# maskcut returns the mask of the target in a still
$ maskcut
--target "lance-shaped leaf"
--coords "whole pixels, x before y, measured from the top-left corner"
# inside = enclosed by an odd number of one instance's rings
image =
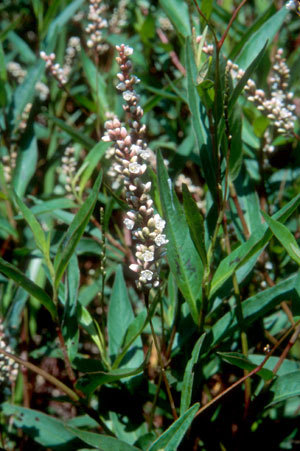
[[[290,398],[296,396],[300,396],[300,370],[295,371],[278,377],[271,387],[270,390],[273,396],[273,398],[269,405],[272,405]]]
[[[0,258],[0,271],[6,276],[14,281],[23,288],[30,294],[42,303],[44,306],[50,313],[53,319],[57,317],[57,313],[55,305],[51,299],[46,292],[45,292],[37,285],[29,279],[17,268],[13,265]]]
[[[144,361],[139,367],[135,368],[120,368],[106,372],[101,371],[87,374],[78,379],[75,387],[87,395],[91,395],[96,389],[104,384],[108,384],[128,377],[136,375],[142,372],[146,366],[149,360],[151,350],[151,346],[148,351]]]
[[[196,403],[179,418],[158,438],[150,447],[148,451],[162,451],[160,450],[169,451],[173,451],[177,449],[183,438],[190,426],[192,422],[199,407],[199,403]]]
[[[222,260],[217,269],[212,280],[210,294],[211,297],[224,283],[229,277],[246,263],[255,255],[259,256],[260,253],[266,245],[272,236],[272,232],[266,223],[263,223],[254,230],[247,242],[242,244],[232,252],[229,256]],[[293,213],[300,203],[300,193],[271,218],[281,221],[279,222],[285,222],[289,216]]]
[[[185,184],[182,185],[183,203],[186,218],[190,231],[192,239],[199,254],[203,264],[205,265],[207,260],[206,256],[205,239],[204,220],[202,215],[196,203]]]
[[[283,246],[291,258],[300,266],[300,249],[296,240],[293,235],[286,226],[275,220],[263,212],[262,213],[265,219],[270,228],[273,233]]]
[[[99,174],[91,193],[79,210],[72,221],[60,244],[54,264],[56,276],[55,277],[55,285],[57,287],[73,253],[80,239],[83,234],[94,209],[97,199],[102,177],[102,173]]]
[[[167,246],[167,256],[170,267],[175,277],[178,286],[189,306],[191,314],[195,322],[198,323],[198,316],[199,302],[201,298],[201,285],[203,273],[203,265],[191,239],[188,226],[182,209],[165,168],[161,154],[159,152],[157,161],[159,189],[164,216],[166,220],[166,232],[169,242]]]
[[[140,449],[116,438],[106,435],[94,433],[95,432],[84,431],[80,429],[69,426],[66,426],[66,429],[79,438],[84,442],[89,445],[94,447],[94,449],[105,451],[139,451]]]
[[[44,231],[32,212],[23,202],[15,191],[14,198],[16,203],[23,215],[25,220],[29,226],[33,234],[36,245],[47,258],[49,251],[47,242]]]
[[[196,343],[193,349],[191,357],[186,366],[184,374],[183,382],[183,386],[181,395],[180,410],[180,415],[183,415],[190,405],[192,397],[192,393],[195,373],[194,367],[198,360],[199,356],[205,336],[205,334],[202,334]]]
[[[255,369],[258,365],[256,365],[250,361],[247,357],[242,354],[233,352],[227,352],[229,353],[222,352],[218,352],[218,355],[220,355],[222,359],[223,359],[229,363],[238,367],[245,370],[251,371]],[[262,368],[257,374],[265,380],[270,380],[274,377],[274,373],[270,370],[265,368]]]

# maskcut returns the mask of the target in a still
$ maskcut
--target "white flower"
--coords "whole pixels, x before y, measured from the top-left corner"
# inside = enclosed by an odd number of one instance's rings
[[[160,214],[156,214],[154,217],[155,225],[156,228],[161,231],[164,229],[166,222],[166,221],[162,219],[159,215]]]
[[[142,272],[141,270],[141,275],[140,279],[142,282],[151,281],[153,277],[153,272],[149,270],[143,270]]]
[[[124,54],[127,56],[129,56],[133,54],[133,48],[130,47],[126,45],[124,49]]]
[[[129,164],[129,169],[130,173],[136,174],[140,174],[142,167],[141,165],[135,162]]]
[[[163,245],[168,243],[168,240],[166,240],[166,235],[162,234],[158,234],[155,239],[155,243],[159,248],[162,244]]]
[[[151,251],[147,250],[142,254],[141,258],[146,262],[149,262],[154,260],[154,253]]]
[[[135,97],[135,93],[131,91],[127,90],[123,92],[123,99],[128,102],[131,100],[132,100],[133,97]]]
[[[133,220],[126,218],[124,219],[124,223],[125,227],[129,230],[132,230],[134,226],[135,222]]]

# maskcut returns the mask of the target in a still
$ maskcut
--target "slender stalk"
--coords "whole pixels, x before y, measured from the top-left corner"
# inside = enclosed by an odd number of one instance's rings
[[[59,339],[60,347],[64,358],[66,370],[71,383],[74,385],[76,381],[76,378],[72,369],[68,354],[63,335],[61,329],[60,325],[57,320],[56,327],[56,329],[57,335]]]
[[[243,0],[240,4],[236,9],[233,14],[230,20],[224,33],[221,38],[218,42],[218,46],[219,50],[220,50],[226,38],[231,27],[241,8],[243,7],[247,0]]]
[[[281,344],[291,332],[295,327],[296,326],[292,326],[283,336],[263,360],[262,363],[252,370],[248,375],[244,376],[229,387],[206,404],[199,409],[196,414],[195,417],[199,415],[221,399],[230,392],[237,387],[243,383],[247,378],[251,377],[257,373],[263,368],[265,364],[274,353],[275,351]],[[300,319],[296,324],[297,326],[300,325]]]
[[[149,307],[149,291],[145,292],[145,302],[149,319],[150,326],[153,339],[155,347],[157,351],[158,359],[161,371],[162,377],[163,378],[167,393],[169,400],[172,413],[174,420],[177,420],[178,418],[175,405],[171,391],[170,387],[165,371],[165,366],[163,362],[163,358],[161,350],[159,345],[157,336],[154,329],[151,317],[150,318]]]

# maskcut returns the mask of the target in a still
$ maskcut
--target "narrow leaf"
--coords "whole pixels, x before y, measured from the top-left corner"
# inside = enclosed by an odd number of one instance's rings
[[[183,203],[186,219],[188,224],[192,239],[199,254],[202,261],[203,265],[205,265],[207,260],[206,257],[205,239],[204,220],[202,215],[196,203],[185,184],[182,185]]]
[[[100,186],[102,179],[102,173],[100,173],[96,181],[92,191],[73,219],[59,247],[55,261],[55,270],[56,272],[55,283],[57,287],[70,259],[80,239],[83,234],[94,209],[98,196]]]
[[[288,228],[279,222],[273,219],[263,212],[262,213],[267,223],[274,234],[283,246],[291,258],[300,266],[300,249],[296,240],[292,234],[288,229]]]
[[[166,221],[166,233],[169,240],[167,247],[167,255],[171,270],[175,277],[177,284],[189,306],[191,314],[195,322],[198,323],[198,314],[199,302],[201,298],[201,285],[203,273],[203,266],[200,258],[193,244],[182,208],[172,187],[160,153],[158,153],[157,168],[158,166],[158,178],[159,188],[163,211]]]
[[[95,449],[103,451],[138,451],[139,449],[120,440],[110,436],[95,433],[86,431],[69,426],[66,426],[66,429],[79,438],[84,442],[89,445],[95,447]]]
[[[170,426],[150,447],[148,451],[161,451],[162,449],[165,451],[173,451],[177,449],[183,438],[190,426],[194,418],[196,413],[199,408],[199,403],[196,403]]]
[[[270,239],[272,235],[272,233],[265,222],[257,227],[253,232],[247,242],[242,244],[232,252],[229,256],[222,260],[217,269],[212,280],[210,294],[210,296],[214,294],[232,274],[240,268],[256,254],[258,256]],[[284,222],[293,213],[300,203],[300,195],[298,195],[273,216],[272,218]]]
[[[183,386],[181,395],[180,410],[180,415],[184,414],[190,406],[192,395],[193,385],[194,381],[195,371],[194,367],[198,360],[201,349],[205,336],[205,334],[202,334],[196,343],[193,349],[191,357],[186,366],[184,374],[183,382]]]
[[[73,127],[62,120],[53,116],[49,115],[49,119],[51,119],[57,126],[63,130],[76,142],[77,142],[87,149],[90,149],[95,145],[95,141],[89,137],[79,131],[74,127]]]
[[[29,226],[34,236],[34,239],[37,246],[45,256],[48,256],[48,245],[46,239],[45,234],[42,228],[31,211],[23,202],[16,192],[14,194],[14,199],[19,208],[23,215],[25,220]]]
[[[220,355],[222,359],[233,365],[246,370],[251,371],[257,367],[257,366],[242,354],[233,352],[227,352],[229,353],[222,352],[218,352],[218,355]],[[268,369],[262,368],[257,374],[265,380],[270,380],[274,377],[274,373],[270,370]]]
[[[50,313],[53,319],[57,317],[57,313],[55,305],[51,299],[46,292],[45,292],[37,285],[29,279],[17,268],[13,265],[0,258],[0,271],[19,285],[23,288],[30,294],[42,303],[44,306]]]

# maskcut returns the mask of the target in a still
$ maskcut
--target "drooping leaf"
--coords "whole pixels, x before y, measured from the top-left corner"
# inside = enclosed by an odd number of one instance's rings
[[[300,266],[300,249],[296,240],[293,235],[286,226],[275,220],[263,212],[262,213],[271,230],[283,246],[291,258]]]
[[[100,186],[102,179],[102,173],[100,172],[91,193],[79,210],[72,221],[62,240],[54,263],[56,275],[54,279],[57,287],[70,259],[80,239],[84,232],[91,215],[92,215],[98,196]]]
[[[44,232],[41,226],[31,211],[23,202],[16,192],[14,194],[14,198],[17,205],[22,213],[25,220],[29,226],[33,234],[36,245],[40,249],[43,254],[47,256],[49,252],[48,245]]]
[[[38,158],[37,140],[35,135],[34,135],[32,127],[26,132],[24,137],[20,143],[20,147],[17,158],[16,165],[13,175],[13,181],[12,183],[15,190],[19,196],[23,196],[29,183],[36,171],[37,160]]]
[[[171,185],[171,181],[168,177],[161,154],[159,152],[157,163],[159,188],[163,211],[166,221],[166,232],[169,242],[167,246],[167,255],[170,267],[175,277],[177,284],[189,306],[193,318],[196,323],[198,322],[198,314],[199,304],[201,297],[201,285],[203,273],[203,266],[200,258],[193,244],[181,205],[178,200],[175,192]]]
[[[94,147],[95,143],[95,141],[88,136],[81,132],[74,126],[72,126],[68,124],[62,120],[54,116],[49,116],[49,120],[50,118],[57,126],[63,130],[76,142],[77,142],[87,149],[90,149]]]
[[[95,447],[95,449],[103,451],[138,451],[139,449],[132,445],[130,445],[120,440],[110,436],[86,431],[69,426],[66,426],[67,430],[68,430],[73,434],[79,438],[84,442],[89,445]]]
[[[272,235],[271,231],[265,223],[257,227],[253,232],[247,242],[242,244],[232,252],[229,256],[222,260],[217,269],[212,280],[210,294],[213,295],[217,290],[229,277],[246,263],[255,255],[258,256],[268,242]],[[293,199],[279,211],[274,214],[272,218],[284,222],[293,213],[300,203],[300,194]]]
[[[57,314],[55,305],[52,300],[44,290],[43,290],[37,285],[29,279],[17,268],[13,265],[0,258],[0,271],[19,285],[23,288],[30,294],[41,302],[44,307],[49,311],[53,318],[56,318]]]
[[[257,367],[255,364],[254,364],[247,358],[242,354],[234,352],[219,352],[218,354],[220,355],[222,359],[223,359],[229,363],[238,367],[246,370],[251,371]],[[259,372],[255,373],[264,379],[265,380],[270,380],[274,377],[274,373],[266,368],[262,368]]]

